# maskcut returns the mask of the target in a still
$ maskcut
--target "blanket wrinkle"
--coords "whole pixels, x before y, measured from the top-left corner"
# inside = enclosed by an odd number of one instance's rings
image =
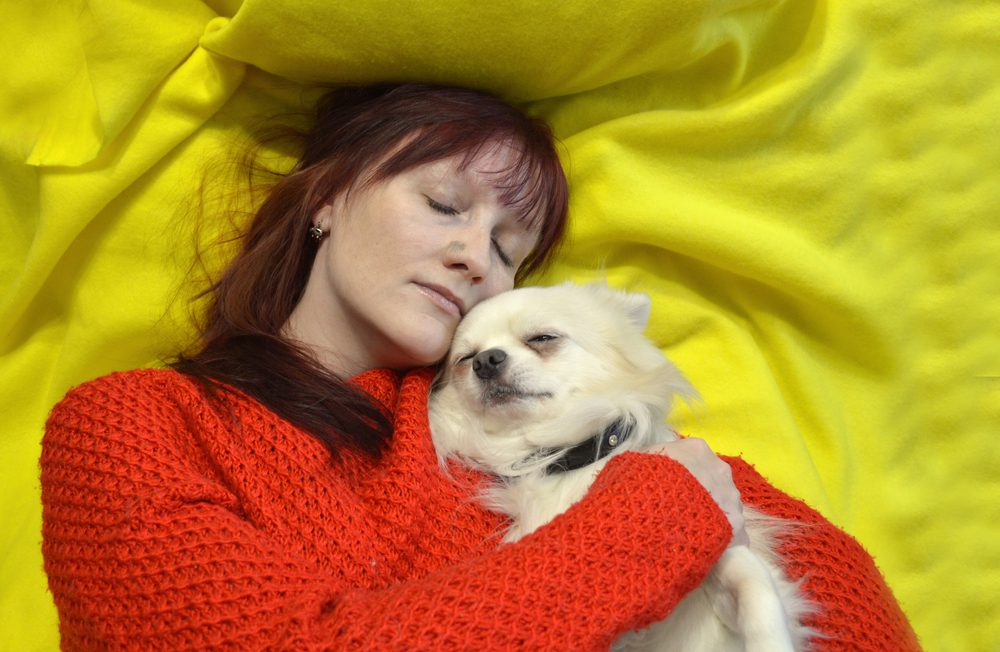
[[[182,0],[171,4],[169,11],[149,3],[98,2],[10,3],[16,15],[7,28],[16,44],[25,46],[9,59],[11,67],[7,100],[21,107],[19,123],[5,128],[11,136],[4,145],[32,166],[78,166],[92,161],[123,132],[158,86],[192,52],[214,12],[199,0]]]

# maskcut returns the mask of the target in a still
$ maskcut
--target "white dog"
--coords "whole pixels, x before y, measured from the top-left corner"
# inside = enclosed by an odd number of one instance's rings
[[[647,296],[616,291],[601,285],[568,285],[546,288],[524,288],[501,294],[474,307],[461,323],[430,400],[430,420],[436,450],[444,465],[451,456],[495,474],[498,480],[483,498],[490,508],[510,516],[512,522],[505,541],[515,541],[557,516],[582,497],[609,456],[627,450],[639,450],[678,438],[664,423],[674,395],[694,394],[682,375],[643,334],[651,306]],[[800,623],[815,608],[781,570],[774,540],[784,523],[747,508],[744,513],[750,546],[730,546],[700,588],[690,593],[662,623],[619,639],[615,647],[649,650],[780,652],[805,649],[812,632]]]

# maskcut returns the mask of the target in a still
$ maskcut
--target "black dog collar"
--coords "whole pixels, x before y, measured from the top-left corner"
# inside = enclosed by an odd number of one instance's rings
[[[578,445],[564,450],[564,454],[549,464],[546,468],[546,473],[551,474],[559,473],[578,469],[594,463],[607,456],[618,446],[629,438],[631,434],[633,424],[623,418],[612,423],[602,432]],[[560,449],[544,449],[537,454],[542,457],[556,452]]]

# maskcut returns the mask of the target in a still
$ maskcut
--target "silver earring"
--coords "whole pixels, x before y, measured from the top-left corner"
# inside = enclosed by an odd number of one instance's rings
[[[317,224],[312,224],[308,230],[308,234],[311,239],[316,242],[320,242],[323,238],[325,234],[321,227]]]

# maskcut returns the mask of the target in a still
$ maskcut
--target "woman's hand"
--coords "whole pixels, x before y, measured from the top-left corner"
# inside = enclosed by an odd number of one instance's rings
[[[695,438],[688,438],[652,447],[644,452],[665,455],[681,463],[700,483],[710,494],[728,518],[733,531],[733,538],[730,545],[748,545],[749,541],[745,528],[741,496],[733,480],[731,467],[715,454],[704,440]]]

